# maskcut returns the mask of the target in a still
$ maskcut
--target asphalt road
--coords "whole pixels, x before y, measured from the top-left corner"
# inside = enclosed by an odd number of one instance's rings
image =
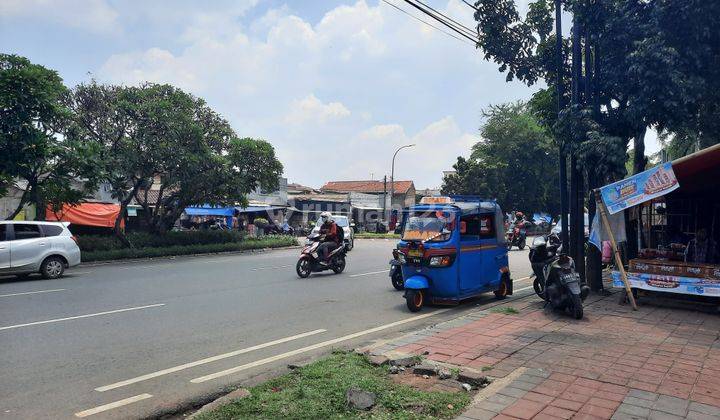
[[[340,275],[318,273],[301,281],[293,269],[299,253],[296,249],[247,254],[221,255],[78,267],[69,271],[65,278],[52,281],[31,278],[23,281],[0,277],[0,419],[137,418],[172,412],[175,408],[204,400],[234,384],[250,385],[284,368],[288,363],[302,361],[330,351],[334,347],[350,348],[451,318],[473,308],[494,303],[492,293],[454,308],[430,307],[415,315],[407,310],[401,292],[394,291],[387,276],[388,262],[394,242],[383,240],[358,240],[348,259],[346,271]],[[531,272],[525,251],[512,250],[509,258],[517,296],[533,293],[526,278]]]

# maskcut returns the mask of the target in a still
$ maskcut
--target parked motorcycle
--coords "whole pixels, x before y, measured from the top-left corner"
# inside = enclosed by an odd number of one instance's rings
[[[536,293],[555,310],[567,310],[577,319],[581,319],[583,315],[583,302],[589,293],[589,289],[586,284],[581,284],[580,276],[575,270],[574,261],[566,254],[559,252],[561,248],[559,239],[553,234],[546,237],[536,237],[532,245],[529,257],[533,271],[536,277],[533,285]]]
[[[296,272],[300,278],[307,278],[312,272],[321,272],[327,270],[331,270],[336,274],[340,274],[344,270],[346,263],[346,253],[345,246],[342,244],[338,247],[330,252],[327,263],[323,263],[318,254],[318,249],[326,236],[316,233],[307,237],[308,243],[303,248],[299,259],[296,265]]]
[[[404,290],[404,280],[402,274],[402,270],[399,251],[396,249],[392,250],[393,258],[389,263],[390,265],[389,277],[390,276],[393,287],[397,290]]]
[[[527,222],[521,222],[519,223],[512,223],[507,230],[506,239],[507,249],[510,250],[513,246],[517,246],[521,250],[525,248],[526,244],[526,226]]]

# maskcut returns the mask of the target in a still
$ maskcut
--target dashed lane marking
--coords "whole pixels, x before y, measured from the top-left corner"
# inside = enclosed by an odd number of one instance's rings
[[[95,388],[96,391],[102,392],[118,388],[143,381],[165,375],[173,373],[201,365],[228,358],[279,344],[322,333],[327,331],[324,329],[319,329],[307,332],[283,338],[265,343],[242,349],[222,354],[191,362],[154,372],[101,387]]]

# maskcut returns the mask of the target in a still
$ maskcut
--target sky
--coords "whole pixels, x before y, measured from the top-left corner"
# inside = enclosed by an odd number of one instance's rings
[[[493,104],[527,99],[540,87],[505,81],[496,64],[484,60],[479,50],[418,21],[379,0],[215,0],[209,3],[186,0],[1,0],[0,5],[0,52],[17,54],[57,71],[69,88],[94,78],[103,83],[133,85],[143,82],[170,83],[203,99],[230,122],[238,136],[267,139],[274,147],[288,181],[318,187],[330,180],[380,179],[390,174],[393,151],[404,144],[417,145],[399,152],[395,164],[395,180],[413,179],[417,188],[440,188],[443,170],[451,169],[458,155],[468,156],[471,145],[481,140],[478,131],[482,123],[482,110]],[[428,4],[473,28],[472,10],[460,0],[427,0]],[[421,16],[400,0],[386,0],[416,16]],[[521,11],[526,9],[528,0],[519,0]],[[652,141],[647,147],[649,154],[657,149]]]

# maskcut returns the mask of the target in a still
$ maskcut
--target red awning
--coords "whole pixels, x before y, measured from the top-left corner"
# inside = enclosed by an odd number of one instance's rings
[[[97,203],[81,203],[76,205],[64,205],[61,211],[54,213],[49,205],[45,216],[48,221],[63,221],[78,225],[113,228],[121,207],[117,204]]]
[[[680,192],[696,192],[705,190],[709,190],[717,191],[720,186],[720,143],[694,153],[672,161],[672,167],[680,186]]]

